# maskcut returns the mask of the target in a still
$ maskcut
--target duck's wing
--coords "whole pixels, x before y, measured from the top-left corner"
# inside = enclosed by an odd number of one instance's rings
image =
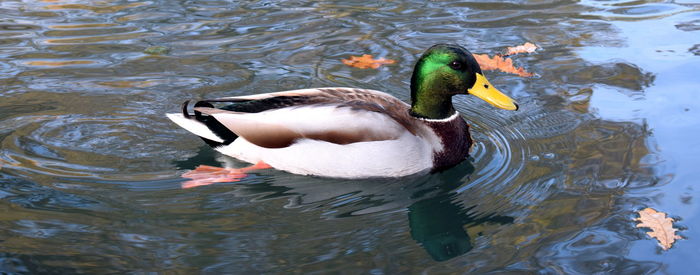
[[[230,136],[227,131],[244,138],[248,141],[259,146],[269,148],[279,148],[286,147],[303,138],[318,140],[339,144],[348,144],[358,142],[396,139],[407,132],[415,133],[416,127],[408,114],[409,106],[392,96],[378,91],[347,88],[319,88],[280,92],[247,96],[221,98],[201,101],[195,104],[194,116],[187,114],[187,109],[183,110],[184,118],[195,119],[205,125],[217,136]],[[213,107],[218,103],[228,103],[230,104],[219,108]]]

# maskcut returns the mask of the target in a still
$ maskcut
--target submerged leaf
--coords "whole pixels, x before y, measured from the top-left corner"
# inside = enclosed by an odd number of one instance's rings
[[[372,55],[365,54],[361,56],[351,56],[350,59],[342,59],[342,62],[347,65],[350,66],[363,69],[371,68],[375,69],[379,68],[382,64],[391,64],[395,63],[395,60],[388,59],[382,58],[377,59],[373,59]]]
[[[665,250],[669,249],[677,239],[681,239],[682,238],[674,233],[678,230],[673,227],[674,219],[666,217],[666,214],[662,212],[658,212],[651,208],[645,208],[637,213],[641,216],[634,221],[641,221],[636,227],[646,227],[651,229],[653,231],[647,232],[649,236],[658,240],[660,246]]]
[[[490,57],[486,54],[473,54],[473,55],[479,64],[482,70],[499,70],[508,73],[512,73],[518,75],[522,77],[529,77],[534,75],[526,71],[522,68],[515,67],[511,58],[505,58],[499,55],[495,55],[494,57]]]
[[[537,50],[538,46],[532,43],[528,42],[527,42],[522,45],[517,46],[513,47],[508,47],[506,52],[505,55],[508,56],[521,53],[531,53]]]

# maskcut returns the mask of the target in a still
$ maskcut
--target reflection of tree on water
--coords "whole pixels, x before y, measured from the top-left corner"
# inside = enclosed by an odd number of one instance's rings
[[[431,184],[437,192],[429,197],[414,203],[408,207],[408,217],[412,238],[423,246],[427,253],[436,261],[444,261],[466,253],[472,249],[472,240],[464,227],[472,227],[486,223],[494,223],[503,224],[512,223],[514,219],[506,216],[490,215],[481,218],[477,218],[469,214],[468,210],[455,203],[453,190],[464,183],[458,179],[473,172],[474,168],[470,163],[466,162],[462,166],[468,166],[455,169],[438,176],[448,176],[436,178],[441,182],[437,184]],[[414,192],[414,196],[427,192],[428,190]],[[464,175],[454,175],[456,173]]]

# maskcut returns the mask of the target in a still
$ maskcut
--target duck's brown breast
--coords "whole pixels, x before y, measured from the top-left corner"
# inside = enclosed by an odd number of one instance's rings
[[[468,155],[472,140],[469,133],[469,126],[459,114],[456,118],[448,121],[426,121],[426,125],[433,129],[443,144],[443,150],[439,151],[433,152],[433,160],[434,166],[433,171],[437,171],[445,169],[460,163],[465,160]]]

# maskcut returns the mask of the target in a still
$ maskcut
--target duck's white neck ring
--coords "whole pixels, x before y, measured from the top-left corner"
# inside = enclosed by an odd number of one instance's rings
[[[446,118],[440,119],[419,118],[420,120],[430,122],[447,122],[451,121],[455,119],[459,116],[459,112],[455,111],[452,115]]]

